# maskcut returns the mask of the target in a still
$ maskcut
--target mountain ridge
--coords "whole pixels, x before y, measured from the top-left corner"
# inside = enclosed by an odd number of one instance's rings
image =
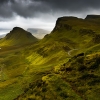
[[[100,19],[100,15],[87,15],[85,19],[85,20],[94,19]]]
[[[0,75],[3,76],[0,83],[0,90],[1,88],[0,95],[1,93],[0,99],[7,100],[99,100],[100,98],[100,27],[100,23],[98,23],[99,19],[92,20],[88,20],[74,17],[60,17],[62,18],[58,18],[54,28],[52,32],[51,33],[46,35],[43,39],[39,40],[39,41],[27,46],[24,48],[20,48],[17,50],[1,53],[0,51],[0,63],[4,68],[4,73]]]

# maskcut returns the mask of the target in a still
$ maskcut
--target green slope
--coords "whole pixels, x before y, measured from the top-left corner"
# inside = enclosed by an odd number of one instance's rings
[[[11,32],[7,34],[4,38],[0,40],[0,45],[1,47],[4,46],[2,47],[9,46],[14,46],[23,45],[35,42],[37,41],[37,38],[36,38],[30,33],[21,28],[17,27],[15,27],[15,29],[14,27],[12,31],[9,31]]]
[[[52,34],[47,35],[41,40],[35,43],[27,45],[24,47],[20,48],[16,48],[12,50],[3,52],[0,52],[0,68],[3,67],[3,72],[1,73],[0,90],[0,99],[3,100],[14,100],[12,99],[19,100],[57,100],[99,100],[100,85],[99,87],[100,79],[99,60],[100,56],[99,47],[100,40],[99,42],[100,31],[99,26],[100,24],[95,21],[91,21],[88,19],[81,19],[74,17],[62,17],[57,19],[56,25],[54,29],[51,33]],[[12,35],[13,36],[9,38],[12,40],[14,39],[14,42],[10,43],[5,41],[7,44],[11,45],[16,44],[20,44],[22,41],[18,42],[16,43],[15,38],[17,38]],[[22,40],[23,36],[20,39]],[[98,20],[100,19],[96,19],[94,20]]]
[[[99,94],[100,92],[100,62],[99,64],[100,56],[100,52],[99,54],[89,55],[85,56],[82,54],[72,57],[70,60],[57,68],[58,67],[55,67],[53,72],[42,77],[41,80],[39,80],[30,84],[29,83],[29,87],[25,89],[24,93],[14,100],[52,100],[58,99],[56,100],[99,100],[100,96]]]

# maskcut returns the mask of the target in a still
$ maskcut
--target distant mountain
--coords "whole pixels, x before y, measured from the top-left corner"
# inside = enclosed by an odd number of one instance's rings
[[[23,29],[19,27],[15,27],[0,41],[0,46],[11,45],[21,45],[31,43],[36,42],[38,39],[31,34],[31,33],[26,31]]]
[[[44,37],[45,35],[50,33],[51,32],[43,29],[35,28],[28,28],[27,31],[33,33],[31,34],[40,39]]]
[[[0,39],[5,37],[7,35],[5,34],[1,35],[0,34]]]

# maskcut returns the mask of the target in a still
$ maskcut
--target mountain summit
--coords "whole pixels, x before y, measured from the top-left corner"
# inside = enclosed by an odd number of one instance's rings
[[[0,43],[3,45],[7,44],[5,45],[19,45],[28,44],[34,42],[38,41],[37,40],[37,38],[33,36],[30,32],[28,32],[23,29],[19,27],[15,27],[0,41]]]

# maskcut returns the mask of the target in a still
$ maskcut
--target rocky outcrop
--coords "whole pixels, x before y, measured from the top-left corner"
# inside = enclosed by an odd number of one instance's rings
[[[52,32],[57,31],[64,29],[68,31],[72,30],[72,26],[67,23],[68,20],[75,20],[79,18],[75,17],[70,17],[64,16],[66,17],[61,17],[57,19],[55,27],[53,30],[54,31]]]
[[[71,30],[72,28],[73,27],[67,24],[60,24],[58,25],[54,28],[54,31],[61,30],[59,29],[65,28],[67,30]]]
[[[92,35],[92,37],[95,33],[93,30],[89,29],[80,29],[79,32],[82,36],[85,35]]]
[[[87,15],[85,19],[87,20],[94,19],[98,19],[99,18],[100,20],[100,15]]]
[[[93,42],[97,44],[100,43],[100,34],[95,34],[95,36],[93,38]]]

